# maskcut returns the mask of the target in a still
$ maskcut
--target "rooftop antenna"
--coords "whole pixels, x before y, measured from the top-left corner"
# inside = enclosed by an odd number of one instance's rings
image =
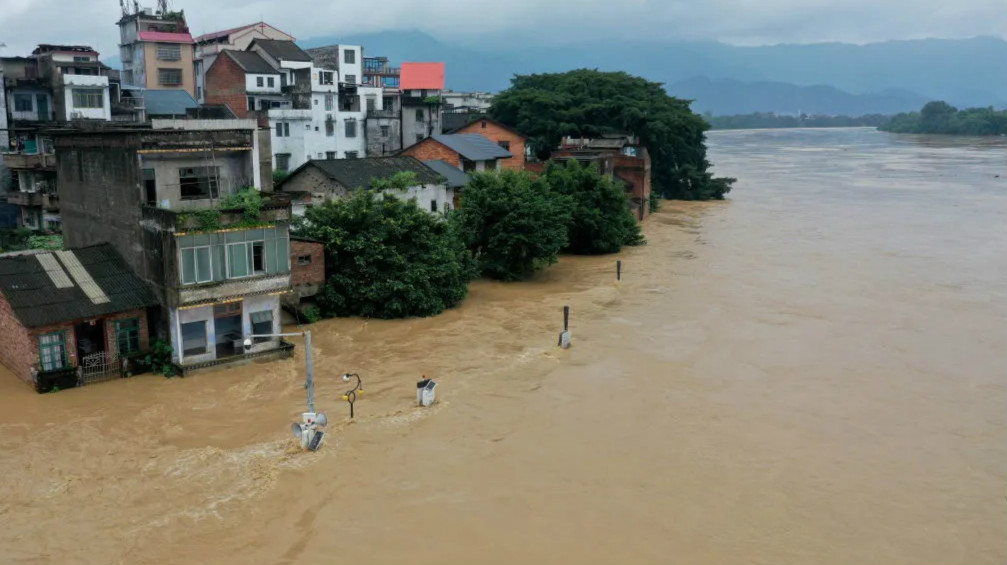
[[[157,0],[157,12],[162,15],[168,14],[167,0]]]
[[[140,12],[138,1],[139,0],[133,0],[134,15],[135,14],[139,14]]]
[[[128,14],[128,10],[125,3],[125,0],[120,0],[120,6],[123,16],[127,15]]]

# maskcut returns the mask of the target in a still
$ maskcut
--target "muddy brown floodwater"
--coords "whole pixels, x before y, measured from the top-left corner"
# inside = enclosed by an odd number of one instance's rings
[[[566,258],[533,281],[519,284],[474,283],[463,306],[435,318],[399,321],[327,320],[314,325],[318,407],[332,419],[330,438],[319,453],[299,453],[288,428],[304,406],[303,356],[176,379],[147,376],[38,396],[4,370],[0,374],[0,561],[7,563],[886,563],[1004,563],[1007,555],[1007,157],[1004,141],[896,136],[863,129],[723,132],[711,134],[711,157],[720,173],[740,178],[728,202],[668,204],[645,224],[649,245],[608,257]],[[367,390],[350,423],[339,374],[359,371]],[[424,373],[440,381],[437,405],[417,410],[414,383]],[[564,303],[572,306],[573,349],[554,347]],[[615,283],[615,258],[624,260],[624,281]]]

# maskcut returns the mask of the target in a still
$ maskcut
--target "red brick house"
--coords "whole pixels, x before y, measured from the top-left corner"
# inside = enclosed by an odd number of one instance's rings
[[[108,243],[71,250],[2,256],[0,263],[0,363],[39,392],[47,392],[55,386],[66,388],[113,373],[121,374],[121,359],[149,350],[147,308],[158,305],[151,291],[129,268],[122,257]]]
[[[495,170],[499,169],[499,161],[513,158],[513,154],[486,137],[476,133],[466,133],[464,134],[436,134],[402,150],[399,155],[411,156],[423,161],[442,160],[465,172]]]
[[[551,154],[551,159],[560,162],[573,159],[585,164],[596,164],[602,173],[623,184],[629,197],[634,214],[640,222],[649,215],[649,202],[651,191],[651,163],[648,151],[635,136],[620,134],[611,134],[596,138],[576,138],[564,137],[559,148]]]
[[[479,134],[511,153],[514,157],[500,161],[500,169],[525,170],[525,147],[527,138],[508,126],[486,117],[482,117],[451,132],[458,134]]]
[[[229,50],[223,50],[205,72],[205,104],[224,104],[239,118],[248,118],[251,111],[266,110],[283,102],[281,75],[258,54],[254,52]]]
[[[291,285],[293,289],[291,296],[295,302],[307,297],[314,296],[320,289],[325,280],[324,245],[319,241],[307,238],[291,236],[290,244]]]

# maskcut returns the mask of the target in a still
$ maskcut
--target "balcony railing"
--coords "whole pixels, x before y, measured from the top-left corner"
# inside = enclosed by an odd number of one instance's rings
[[[55,154],[44,154],[36,153],[32,154],[20,153],[5,153],[3,156],[3,162],[6,167],[10,169],[32,169],[55,170],[56,164]]]

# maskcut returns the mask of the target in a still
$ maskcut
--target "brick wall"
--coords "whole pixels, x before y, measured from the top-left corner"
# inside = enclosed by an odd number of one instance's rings
[[[430,138],[428,138],[402,151],[400,155],[412,156],[422,161],[435,160],[443,160],[451,164],[456,167],[461,168],[460,158],[458,154],[444,145]]]
[[[238,118],[248,118],[248,108],[247,93],[245,87],[245,72],[227,54],[221,53],[205,73],[205,100],[207,104],[226,104]]]
[[[514,131],[492,120],[486,119],[479,119],[459,129],[454,133],[479,134],[498,144],[505,141],[508,145],[507,150],[513,154],[512,158],[499,160],[500,169],[524,170],[526,165],[525,160],[525,144],[526,138]]]
[[[290,242],[291,256],[290,260],[291,268],[291,284],[298,298],[315,295],[325,280],[324,247],[322,243],[291,238]],[[304,256],[310,257],[310,262],[306,264],[300,264],[299,259]]]
[[[0,343],[0,362],[18,377],[27,382],[31,382],[30,367],[38,361],[38,353],[28,332],[20,323],[14,314],[8,302],[4,296],[0,295],[0,334],[4,335]]]

